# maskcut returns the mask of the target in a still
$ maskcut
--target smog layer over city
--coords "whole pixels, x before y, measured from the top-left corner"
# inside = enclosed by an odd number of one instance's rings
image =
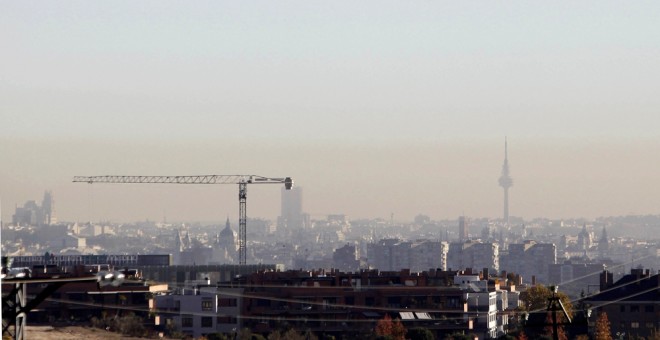
[[[3,339],[123,338],[220,339],[660,339],[660,29],[660,3],[599,1],[531,3],[527,2],[253,1],[169,1],[63,2],[7,1],[0,2],[0,199]]]

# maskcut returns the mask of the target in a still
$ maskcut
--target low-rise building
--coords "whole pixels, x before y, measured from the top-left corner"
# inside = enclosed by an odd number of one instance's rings
[[[164,329],[175,329],[187,334],[191,335],[195,338],[211,334],[220,333],[231,334],[241,329],[239,317],[241,308],[243,289],[239,288],[232,288],[205,286],[201,287],[197,286],[183,289],[173,293],[155,295],[149,309],[156,314],[155,325]]]
[[[372,334],[376,323],[388,313],[392,319],[399,318],[406,328],[422,327],[430,330],[439,338],[458,331],[471,332],[474,318],[466,317],[468,311],[464,289],[451,285],[448,272],[439,271],[412,273],[408,270],[393,272],[380,272],[376,270],[346,273],[337,271],[262,271],[242,276],[216,286],[199,287],[155,297],[154,308],[159,324],[164,325],[168,323],[194,337],[217,332],[228,334],[247,327],[253,332],[265,335],[284,328],[292,328],[300,332],[309,330],[319,335],[323,334],[355,338]]]
[[[609,321],[612,334],[625,334],[626,338],[637,338],[657,335],[660,328],[660,274],[652,274],[650,270],[632,269],[630,274],[624,276],[617,281],[613,283],[613,275],[607,271],[603,271],[600,276],[600,292],[584,300],[597,314],[591,318],[597,318],[599,313],[606,313]]]

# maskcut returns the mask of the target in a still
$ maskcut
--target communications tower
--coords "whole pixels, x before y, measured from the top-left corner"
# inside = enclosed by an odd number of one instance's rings
[[[508,193],[509,189],[513,184],[513,181],[509,173],[508,156],[508,149],[507,140],[505,136],[505,156],[503,165],[501,175],[499,179],[499,185],[503,188],[504,194],[504,199],[503,216],[504,222],[507,226],[509,223],[509,197]]]

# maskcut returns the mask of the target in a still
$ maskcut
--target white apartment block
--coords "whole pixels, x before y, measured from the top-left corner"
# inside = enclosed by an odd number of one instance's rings
[[[208,286],[204,287],[183,289],[179,294],[155,295],[152,307],[156,315],[156,325],[173,327],[178,330],[195,338],[208,334],[219,333],[231,334],[241,329],[240,313],[243,289],[239,288],[220,288]]]

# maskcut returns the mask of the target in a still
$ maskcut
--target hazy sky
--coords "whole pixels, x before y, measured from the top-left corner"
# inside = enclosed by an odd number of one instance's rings
[[[153,175],[254,174],[273,177],[292,176],[304,191],[304,208],[314,216],[343,212],[353,217],[390,217],[407,221],[420,212],[437,219],[459,216],[501,217],[502,192],[497,183],[502,164],[504,135],[509,137],[511,174],[515,182],[510,194],[512,216],[568,217],[660,213],[660,25],[659,1],[512,2],[262,1],[103,1],[0,1],[0,192],[3,220],[10,221],[14,206],[30,199],[40,200],[45,189],[53,190],[59,219],[75,221],[94,220],[219,220],[238,217],[236,186],[89,185],[69,183],[74,175],[141,174]],[[248,216],[273,218],[279,214],[279,186],[252,186],[248,195]]]

